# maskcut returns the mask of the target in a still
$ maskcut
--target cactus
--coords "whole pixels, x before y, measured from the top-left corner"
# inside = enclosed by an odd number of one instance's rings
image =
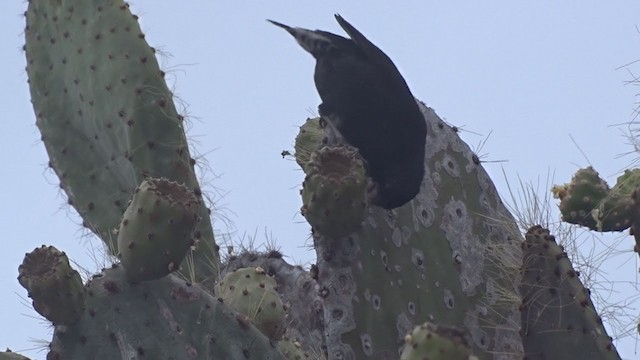
[[[548,359],[552,358],[563,359],[616,359],[620,358],[598,315],[590,298],[590,291],[583,287],[578,274],[573,268],[563,248],[557,245],[554,237],[550,235],[549,231],[539,226],[533,226],[527,233],[523,246],[524,252],[523,257],[522,282],[520,286],[522,297],[522,305],[521,309],[523,345],[527,359]]]
[[[125,2],[100,0],[88,2],[77,0],[48,1],[30,0],[26,15],[27,24],[25,29],[27,66],[32,101],[38,126],[53,169],[60,179],[60,186],[68,196],[68,201],[82,217],[84,225],[100,237],[114,256],[118,253],[117,242],[112,230],[117,228],[134,189],[147,177],[164,178],[186,185],[201,197],[184,131],[183,118],[178,114],[152,48],[146,42],[137,20]],[[195,280],[212,282],[219,267],[219,260],[210,222],[204,221],[198,225],[196,250],[192,252]],[[208,218],[208,211],[202,204],[197,212],[201,218]]]
[[[304,352],[300,343],[287,338],[283,338],[283,339],[277,342],[277,347],[280,352],[285,358],[287,360],[302,360],[309,359],[309,355]]]
[[[266,359],[281,360],[282,356],[258,330],[242,315],[236,313],[201,287],[171,275],[155,280],[132,284],[128,280],[128,276],[122,267],[114,267],[94,276],[87,285],[87,299],[86,310],[78,322],[71,326],[56,327],[47,359],[223,359]]]
[[[629,228],[634,220],[635,203],[632,195],[636,187],[640,186],[640,169],[627,170],[618,178],[614,187],[610,188],[591,166],[577,171],[569,184],[555,186],[552,190],[554,196],[560,199],[560,210],[563,217],[563,221],[584,226],[592,230],[602,232],[621,231]]]
[[[401,360],[415,360],[428,359],[437,360],[441,359],[454,360],[471,360],[476,358],[472,354],[466,341],[464,333],[454,328],[435,325],[427,322],[413,329],[405,338],[405,344],[401,356]]]
[[[118,255],[127,271],[128,278],[132,281],[140,281],[160,278],[176,270],[193,244],[193,232],[199,220],[197,213],[199,202],[190,190],[184,186],[164,179],[147,179],[137,188],[121,222],[118,234],[118,247],[120,251]]]
[[[19,275],[18,280],[23,287],[28,290],[29,297],[33,299],[33,306],[35,310],[55,325],[72,325],[78,320],[85,308],[85,291],[79,273],[71,268],[67,256],[52,246],[47,247],[43,246],[25,256],[23,263],[19,267]]]
[[[30,359],[26,357],[11,351],[12,350],[7,349],[6,351],[0,352],[0,360],[30,360]]]
[[[367,184],[364,165],[358,154],[357,150],[349,147],[324,147],[311,153],[310,161],[305,165],[306,175],[301,193],[303,204],[301,212],[314,230],[335,238],[346,236],[358,229],[364,219]]]
[[[398,359],[406,337],[415,326],[429,320],[438,329],[459,328],[465,336],[456,333],[446,350],[466,354],[472,353],[479,359],[513,359],[563,347],[543,331],[574,322],[598,335],[595,346],[587,336],[575,337],[567,356],[590,354],[592,359],[619,358],[578,280],[558,284],[551,275],[557,268],[568,273],[570,266],[554,247],[538,249],[544,259],[530,257],[541,236],[527,237],[523,263],[522,236],[482,166],[466,144],[426,105],[418,103],[428,128],[424,178],[420,192],[410,203],[390,211],[365,203],[368,181],[363,175],[366,165],[347,147],[327,147],[317,120],[306,121],[296,142],[296,159],[307,175],[303,192],[303,212],[312,226],[317,262],[308,270],[288,264],[278,251],[246,251],[221,262],[184,133],[183,118],[178,114],[154,55],[127,4],[119,0],[30,0],[27,11],[26,43],[27,69],[33,106],[50,162],[68,199],[85,223],[123,263],[95,275],[83,288],[61,254],[49,248],[45,261],[34,266],[39,252],[27,255],[19,279],[34,298],[34,306],[55,325],[47,359],[192,359],[271,359],[300,358],[302,351],[314,359]],[[562,292],[560,300],[576,294],[581,302],[567,305],[570,311],[542,313],[544,322],[533,321],[522,313],[538,305],[529,298],[531,265],[547,276],[546,289]],[[604,228],[610,207],[599,207],[610,190],[593,173],[587,174],[586,196],[572,198],[591,206],[581,219],[597,226],[590,210],[597,209]],[[410,335],[411,352],[434,351],[423,343],[424,330]],[[41,290],[57,285],[64,292],[41,297]],[[284,333],[300,342],[291,344],[274,342]],[[171,274],[187,252],[180,274]],[[44,285],[34,285],[41,275],[46,274]],[[59,309],[62,298],[71,309]],[[565,195],[577,187],[560,188]]]
[[[233,308],[248,317],[255,326],[262,331],[263,334],[273,340],[279,340],[284,332],[285,309],[281,299],[275,289],[277,285],[276,281],[265,273],[263,269],[259,268],[242,268],[228,274],[216,285],[214,292]]]

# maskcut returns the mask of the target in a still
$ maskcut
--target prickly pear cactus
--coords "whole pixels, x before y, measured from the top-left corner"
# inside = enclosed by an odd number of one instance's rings
[[[435,325],[428,322],[414,328],[405,338],[405,343],[400,360],[420,360],[424,359],[437,360],[468,360],[477,359],[472,354],[466,341],[464,333],[455,328]]]
[[[278,342],[277,347],[280,352],[285,358],[287,360],[303,360],[310,359],[310,357],[303,349],[301,344],[297,341],[292,340],[288,338],[284,338]]]
[[[78,272],[71,268],[68,257],[62,252],[51,246],[43,246],[27,254],[19,268],[18,280],[23,287],[28,290],[28,296],[33,299],[33,308],[54,325],[72,325],[79,319],[85,308],[85,299],[86,295],[83,283]]]
[[[584,287],[579,279],[579,275],[573,268],[563,248],[557,245],[555,239],[548,231],[539,226],[534,226],[527,232],[523,247],[523,275],[520,289],[522,296],[521,316],[522,322],[522,336],[526,359],[620,359],[611,338],[607,334],[600,318],[590,298],[590,291]]]
[[[147,177],[164,178],[186,185],[201,199],[200,192],[184,131],[183,118],[178,114],[155,56],[155,50],[148,45],[135,16],[130,13],[128,4],[120,0],[62,0],[58,1],[32,0],[26,12],[25,45],[30,90],[37,123],[50,159],[49,164],[60,179],[60,186],[68,196],[68,201],[84,219],[84,225],[102,239],[113,255],[118,253],[117,242],[112,230],[117,229],[134,189]],[[196,248],[193,252],[192,271],[199,281],[213,280],[219,267],[219,260],[210,221],[202,221],[198,227]],[[208,211],[202,204],[197,211],[201,218],[208,218]]]
[[[11,351],[11,350],[8,349],[5,351],[0,352],[0,360],[30,360],[30,359],[17,353]]]
[[[363,163],[355,149],[348,147],[327,147],[312,152],[310,160],[305,166],[306,175],[301,192],[303,204],[301,208],[301,213],[314,230],[332,237],[340,237],[345,236],[357,230],[361,225],[365,215],[367,182]]]
[[[94,276],[87,285],[87,299],[86,310],[80,320],[73,325],[56,327],[47,359],[220,359],[264,359],[283,360],[282,356],[259,331],[244,316],[235,312],[202,288],[171,275],[155,280],[132,284],[128,281],[126,273],[122,267],[114,267]]]
[[[178,269],[179,265],[194,242],[193,232],[200,219],[197,213],[200,203],[189,189],[181,184],[163,179],[150,179],[144,180],[135,191],[132,199],[123,216],[118,233],[118,247],[120,251],[118,255],[131,281],[141,281],[161,278]]]
[[[560,210],[565,222],[581,225],[600,232],[621,231],[629,228],[634,220],[635,202],[631,195],[640,184],[640,169],[627,170],[618,178],[614,187],[610,188],[592,167],[577,170],[570,183],[556,186],[552,190],[555,197],[560,199]]]
[[[120,0],[32,0],[28,3],[25,50],[32,102],[45,147],[69,202],[84,219],[84,225],[100,237],[114,255],[120,253],[123,262],[96,275],[84,286],[59,251],[46,247],[26,256],[20,271],[20,282],[28,289],[37,310],[55,324],[48,359],[296,359],[309,357],[313,359],[399,359],[408,332],[425,321],[460,328],[473,353],[480,359],[513,359],[560,348],[564,345],[544,332],[569,324],[589,331],[592,336],[575,336],[565,358],[609,359],[618,358],[585,291],[576,279],[561,283],[550,274],[570,277],[570,264],[551,247],[539,246],[527,236],[524,264],[521,235],[488,176],[467,145],[427,105],[419,104],[428,128],[424,178],[420,194],[408,204],[391,212],[363,203],[366,196],[366,167],[346,147],[328,148],[322,140],[326,135],[316,120],[306,121],[296,142],[296,159],[307,174],[302,208],[313,228],[313,240],[318,260],[309,270],[288,264],[277,250],[259,254],[248,250],[221,263],[185,136],[182,116],[178,114],[155,57],[127,4]],[[526,316],[538,305],[526,296],[537,278],[529,276],[533,268],[545,275],[545,288],[562,295],[548,299],[564,301],[566,313],[542,312],[541,322]],[[589,217],[608,191],[592,172],[587,178],[596,187],[586,190]],[[301,342],[275,344],[284,332]],[[417,332],[409,338],[412,349],[422,349]],[[194,241],[179,275],[172,274]],[[341,161],[323,161],[326,153],[342,156]],[[573,293],[581,301],[571,304],[566,302]],[[243,303],[244,315],[231,308]],[[329,183],[314,180],[321,173]],[[607,207],[598,214],[610,214]],[[214,280],[219,282],[214,296]]]
[[[223,300],[233,308],[247,317],[266,336],[273,340],[277,340],[281,338],[285,328],[285,307],[276,290],[277,283],[274,279],[267,275],[263,269],[259,268],[243,268],[227,274],[215,287],[215,293]]]

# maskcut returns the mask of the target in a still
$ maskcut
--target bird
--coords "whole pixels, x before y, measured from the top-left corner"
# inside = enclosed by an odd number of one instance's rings
[[[390,210],[402,206],[413,199],[419,193],[424,175],[424,155],[427,129],[424,117],[404,78],[390,58],[353,26],[337,13],[334,18],[350,38],[323,31],[292,27],[273,20],[266,20],[290,33],[302,48],[316,59],[314,78],[315,85],[322,102],[318,108],[321,118],[339,133],[340,138],[357,149],[366,164],[367,174],[373,183],[368,192],[369,203]]]

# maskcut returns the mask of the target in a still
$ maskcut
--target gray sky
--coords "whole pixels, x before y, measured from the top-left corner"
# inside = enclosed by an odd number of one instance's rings
[[[332,14],[340,13],[387,53],[400,69],[414,93],[449,123],[463,128],[462,137],[475,148],[491,133],[483,147],[477,151],[485,161],[508,160],[484,164],[505,199],[509,199],[502,168],[512,184],[541,180],[540,191],[545,193],[547,172],[555,172],[555,183],[567,182],[575,170],[591,163],[610,182],[638,156],[617,157],[633,149],[622,135],[627,126],[614,126],[631,121],[637,88],[623,84],[632,78],[627,69],[640,73],[640,64],[617,70],[621,66],[640,58],[639,1],[606,2],[602,1],[459,1],[404,1],[402,7],[392,1],[347,1],[198,2],[138,0],[131,8],[139,15],[148,41],[166,54],[160,59],[192,125],[188,134],[212,170],[205,177],[204,187],[210,190],[222,210],[214,214],[215,228],[235,239],[255,237],[258,245],[267,237],[275,239],[292,262],[311,263],[315,256],[307,244],[309,228],[298,212],[300,201],[297,189],[303,177],[295,162],[280,158],[282,149],[291,149],[299,125],[316,111],[319,99],[312,81],[314,62],[287,33],[265,22],[266,17],[291,25],[342,33]],[[0,135],[0,156],[5,166],[0,182],[4,210],[0,210],[0,224],[6,231],[0,256],[0,346],[22,351],[39,360],[46,355],[32,339],[50,339],[51,328],[32,311],[15,276],[25,253],[42,244],[55,245],[92,273],[106,260],[89,254],[99,250],[99,240],[86,236],[74,211],[66,207],[57,187],[58,179],[46,169],[47,157],[39,138],[27,89],[22,34],[25,3],[5,0],[0,5],[1,95],[6,127]],[[578,230],[586,263],[595,264],[602,272],[592,274],[597,294],[616,306],[602,311],[607,322],[608,311],[618,316],[607,323],[616,327],[611,336],[633,328],[639,313],[636,286],[637,256],[631,252],[634,240],[625,234],[605,238],[612,250],[603,261],[588,253],[594,240]],[[636,337],[630,336],[616,342],[623,357],[635,359]],[[570,137],[584,150],[587,161]]]

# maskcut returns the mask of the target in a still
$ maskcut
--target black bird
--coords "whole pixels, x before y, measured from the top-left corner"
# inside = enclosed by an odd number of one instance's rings
[[[370,193],[370,202],[386,209],[391,209],[404,205],[418,194],[424,174],[424,155],[426,132],[425,120],[404,79],[389,57],[337,13],[334,17],[350,38],[345,38],[325,31],[294,28],[271,20],[267,21],[286,30],[296,39],[300,46],[312,55],[316,60],[314,80],[322,102],[318,109],[321,117],[337,130],[347,143],[357,148],[367,164],[368,175],[375,185]]]

